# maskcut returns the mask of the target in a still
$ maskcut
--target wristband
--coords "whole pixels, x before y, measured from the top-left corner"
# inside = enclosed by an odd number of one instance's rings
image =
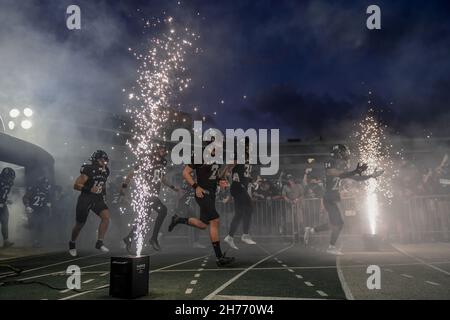
[[[198,186],[197,182],[196,184],[195,182],[192,186],[193,189],[196,189]]]

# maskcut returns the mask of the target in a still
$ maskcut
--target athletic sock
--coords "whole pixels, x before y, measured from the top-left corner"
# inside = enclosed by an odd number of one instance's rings
[[[216,242],[212,242],[213,247],[216,257],[219,259],[223,256],[220,245],[220,241],[214,241]]]
[[[178,223],[181,224],[188,224],[188,222],[189,218],[181,217],[178,218]]]

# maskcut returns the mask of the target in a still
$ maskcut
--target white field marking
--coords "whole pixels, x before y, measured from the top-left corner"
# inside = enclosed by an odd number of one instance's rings
[[[193,285],[197,284],[197,280],[193,280],[189,283],[192,285]]]
[[[320,290],[316,290],[316,291],[319,295],[324,297],[328,296],[326,293]]]
[[[60,293],[66,293],[72,290],[73,289],[67,289],[60,291]]]
[[[95,280],[96,279],[88,279],[88,280],[81,282],[84,284],[90,283],[91,282]]]
[[[63,261],[52,264],[39,267],[25,270],[20,273],[22,274],[27,273],[55,266],[76,261],[93,257],[97,256],[104,255],[104,253],[99,253],[101,254],[95,254],[77,258]],[[6,273],[0,274],[0,276],[12,274],[16,274],[13,272],[10,272]]]
[[[205,267],[207,265],[205,264],[201,264],[201,267]]]
[[[103,277],[109,274],[109,272],[105,272],[105,273],[100,274],[100,277]]]
[[[231,295],[217,295],[211,300],[323,300],[325,299],[317,298],[306,298],[286,297],[278,297],[258,296],[251,296]]]
[[[282,265],[285,269],[287,266],[286,264],[282,264]]]
[[[200,277],[200,273],[198,273],[193,276],[196,278]]]
[[[341,284],[341,286],[345,294],[346,299],[349,300],[354,300],[354,297],[346,281],[342,270],[341,263],[341,256],[337,256],[336,259],[336,266],[339,280]]]
[[[91,290],[86,291],[79,293],[66,297],[57,300],[68,300],[85,294],[109,287],[109,283],[108,285],[105,285],[97,287]]]
[[[440,284],[435,282],[429,281],[424,281],[427,283],[435,286],[439,286]]]
[[[406,274],[402,274],[400,275],[406,278],[413,278],[413,276]]]
[[[391,246],[396,249],[396,250],[412,259],[413,259],[421,263],[422,264],[434,269],[434,270],[438,271],[447,275],[450,275],[450,272],[447,272],[447,271],[433,265],[423,260],[408,253],[394,245]]]
[[[388,272],[392,273],[395,272],[391,269],[387,268],[383,269]]]
[[[197,269],[198,272],[204,271],[204,269],[202,268]]]
[[[159,272],[164,270],[170,268],[187,263],[198,260],[203,258],[205,256],[200,256],[202,257],[199,257],[183,261],[167,266],[151,271],[150,274],[155,272]],[[168,269],[167,271],[169,271]]]
[[[109,287],[109,285],[110,284],[98,287],[97,287],[92,290],[87,291],[83,292],[70,296],[60,299],[58,300],[68,300],[94,291],[97,290]],[[151,272],[150,273],[159,271],[176,266],[196,260],[203,258],[203,256],[201,257],[187,260],[158,269]],[[155,252],[154,254],[150,254],[149,256],[156,254]]]
[[[258,265],[272,258],[276,255],[281,253],[293,247],[293,243],[287,247],[280,250],[260,260],[254,264],[250,266],[229,280],[204,298],[204,300],[211,300],[211,299],[230,285],[237,280],[246,273]]]
[[[185,292],[185,294],[191,294],[193,290],[193,288],[187,288]]]
[[[290,272],[294,272],[294,270],[290,269],[287,270]]]
[[[44,274],[33,276],[25,278],[15,279],[18,281],[22,281],[34,279],[48,276],[57,275],[66,275],[66,271],[64,270],[65,271],[60,271]],[[106,262],[104,263],[99,263],[97,264],[80,267],[80,269],[95,267],[101,265],[108,264],[111,262]]]
[[[304,281],[305,285],[306,285],[310,287],[311,287],[315,286],[310,282],[306,281],[305,283]]]
[[[300,279],[303,279],[303,276],[296,274],[295,276]]]

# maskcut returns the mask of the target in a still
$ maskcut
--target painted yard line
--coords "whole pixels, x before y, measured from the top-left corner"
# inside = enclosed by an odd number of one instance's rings
[[[193,276],[196,278],[200,277],[200,273],[198,273]]]
[[[426,283],[436,286],[440,286],[440,284],[435,282],[429,281],[425,281]]]
[[[20,273],[22,274],[31,272],[36,271],[50,267],[51,267],[67,263],[72,263],[70,262],[78,261],[84,259],[95,257],[97,256],[104,255],[104,253],[102,253],[98,254],[90,255],[73,259],[61,261],[56,263],[51,264],[35,268],[25,270]],[[0,276],[4,276],[8,275],[15,274],[14,272],[10,272],[6,273],[0,274]]]
[[[84,280],[83,284],[86,284],[91,282],[95,280],[96,279],[89,279],[85,281]]]
[[[450,272],[447,271],[433,265],[423,260],[408,253],[394,245],[392,245],[396,250],[405,255],[421,263],[422,264],[427,266],[435,270],[447,275],[450,275]]]
[[[192,285],[193,285],[197,284],[197,280],[193,280],[189,283]]]
[[[315,286],[310,282],[306,281],[305,283],[304,281],[305,285],[306,285],[310,287],[311,287]]]
[[[215,296],[226,288],[237,280],[242,276],[253,268],[262,263],[272,258],[276,255],[281,253],[293,247],[293,243],[287,247],[280,250],[260,260],[254,264],[250,266],[241,272],[219,287],[203,299],[206,300],[211,300]]]
[[[29,280],[39,278],[47,276],[58,275],[66,275],[65,270],[63,271],[61,271],[44,274],[33,276],[25,278],[16,279],[14,279],[18,281],[22,281]],[[91,265],[81,267],[80,269],[90,268],[93,267],[106,264],[108,264],[111,262],[105,262],[107,263],[102,263]]]
[[[293,273],[294,271],[295,270],[289,269],[288,270],[288,271]]]
[[[316,290],[316,291],[319,295],[324,297],[328,296],[326,293],[320,290]]]
[[[94,291],[97,290],[109,287],[109,285],[105,285],[103,286],[97,287],[92,290],[80,293],[70,296],[60,299],[58,300],[68,300]],[[161,268],[154,271],[153,272],[161,271],[162,270],[176,266],[193,261],[203,258],[205,256],[201,256],[203,257],[200,257],[183,261],[167,266]],[[150,256],[156,254],[155,252],[154,254],[150,254]]]
[[[104,285],[95,288],[91,290],[79,293],[66,297],[59,299],[60,300],[68,300],[79,296],[84,295],[91,292],[102,289],[107,288],[110,286],[108,285]]]
[[[193,288],[187,288],[185,292],[185,294],[191,294],[193,290]]]
[[[336,265],[338,277],[341,284],[341,286],[345,294],[346,299],[349,300],[354,300],[354,297],[346,281],[342,270],[341,263],[341,256],[337,256],[336,259]]]
[[[303,276],[296,274],[295,276],[300,279],[303,279]]]
[[[402,277],[409,278],[413,278],[413,276],[406,274],[401,274]]]
[[[111,272],[107,272],[100,274],[100,277],[103,277],[109,274]]]

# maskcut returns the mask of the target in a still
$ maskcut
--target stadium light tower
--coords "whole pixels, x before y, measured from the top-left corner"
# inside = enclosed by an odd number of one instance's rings
[[[9,114],[8,129],[12,131],[20,127],[25,130],[28,130],[32,128],[33,124],[31,120],[34,112],[31,108],[27,107],[22,110],[20,110],[17,108],[12,108],[9,112]]]

